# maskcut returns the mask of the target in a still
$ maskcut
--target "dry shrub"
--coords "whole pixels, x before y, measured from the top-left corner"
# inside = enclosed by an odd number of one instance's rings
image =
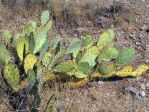
[[[53,15],[56,21],[60,21],[61,24],[64,21],[70,25],[71,23],[71,26],[84,26],[88,25],[89,22],[88,21],[93,19],[95,18],[94,16],[97,12],[97,8],[99,13],[100,11],[99,9],[103,7],[110,7],[113,3],[114,0],[2,0],[11,7],[16,10],[14,7],[20,7],[24,10],[26,6],[26,9],[36,10],[36,7],[38,11],[39,10],[37,6],[42,6],[42,8],[47,9],[47,5],[49,8],[53,13]]]
[[[100,8],[103,7],[110,7],[112,3],[113,5],[113,0],[49,0],[49,4],[50,8],[53,12],[56,19],[59,20],[63,18],[65,20],[67,20],[67,22],[76,20],[78,25],[80,26],[81,25],[82,27],[82,23],[83,19],[87,19],[89,15],[93,15],[95,10]],[[72,18],[71,19],[71,20],[68,19]],[[64,16],[69,16],[67,17]]]
[[[53,13],[56,18],[60,18],[63,10],[64,10],[65,4],[64,0],[50,0],[49,4],[50,8],[53,12]]]

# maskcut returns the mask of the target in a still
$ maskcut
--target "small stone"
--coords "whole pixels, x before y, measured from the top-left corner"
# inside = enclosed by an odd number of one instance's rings
[[[125,88],[125,90],[132,93],[136,95],[140,92],[139,91],[137,88],[133,87],[130,86],[130,87]]]
[[[77,37],[79,35],[75,33],[74,32],[74,36]]]
[[[144,24],[141,28],[142,31],[144,31],[148,32],[149,28],[149,26],[145,25]]]
[[[137,45],[141,45],[141,43],[139,42],[134,43]]]
[[[145,24],[149,24],[149,18],[145,19],[143,23]]]
[[[145,95],[145,91],[140,91],[139,95],[142,97],[146,96]]]
[[[142,100],[142,97],[140,95],[136,95],[133,97],[137,100]]]
[[[104,82],[102,81],[98,81],[99,86],[100,85],[104,84]]]
[[[130,83],[135,82],[136,79],[129,78],[125,79]]]
[[[124,34],[123,30],[121,33],[120,31],[115,34],[119,37],[120,37]]]
[[[99,94],[97,90],[95,89],[97,88],[90,88],[88,89],[93,100],[99,100]]]
[[[149,83],[148,84],[147,82],[146,87],[149,87]]]
[[[144,84],[141,84],[141,89],[145,90],[146,88]]]

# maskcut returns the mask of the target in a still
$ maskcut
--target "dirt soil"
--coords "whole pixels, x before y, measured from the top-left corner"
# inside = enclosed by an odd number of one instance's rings
[[[39,109],[38,107],[39,112],[43,112],[49,100],[51,105],[55,105],[58,111],[59,112],[149,112],[149,71],[142,76],[137,78],[112,79],[103,80],[101,79],[89,83],[83,87],[77,89],[61,88],[59,83],[53,84],[52,86],[49,84],[45,84],[43,90],[41,94],[41,103]],[[75,22],[72,20],[68,22],[60,20],[55,22],[53,27],[53,31],[49,33],[49,38],[53,37],[57,34],[61,35],[63,42],[63,46],[66,47],[72,38],[81,35],[91,34],[96,40],[102,32],[112,25],[113,25],[116,31],[116,35],[115,44],[120,48],[128,46],[134,47],[136,51],[136,56],[134,62],[132,63],[135,67],[140,64],[149,63],[149,10],[149,5],[148,1],[142,0],[136,0],[136,2],[131,1],[127,0],[118,0],[123,2],[123,9],[119,11],[113,13],[112,16],[103,15],[96,13],[90,21],[84,18],[80,26],[71,23]],[[16,12],[14,12],[6,6],[0,5],[0,40],[1,38],[3,29],[11,29],[17,31],[13,33],[17,33],[21,29],[24,24],[31,20],[35,20],[39,22],[39,16],[42,10],[49,8],[38,7],[32,11],[28,11],[20,9]],[[5,85],[1,76],[0,77],[0,112],[12,112],[14,111],[12,107],[9,103],[9,98],[4,91],[6,89]],[[125,89],[129,87],[132,87],[144,93],[140,97],[136,96],[133,92],[130,92]],[[31,108],[26,108],[28,109],[22,110],[22,112],[29,112]],[[32,96],[28,96],[31,101],[27,102],[30,103],[32,100]]]

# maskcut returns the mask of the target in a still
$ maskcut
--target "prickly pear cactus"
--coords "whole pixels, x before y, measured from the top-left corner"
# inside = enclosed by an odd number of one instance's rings
[[[51,61],[49,65],[49,69],[52,69],[55,65],[56,64],[59,62],[60,58],[63,58],[61,57],[65,54],[65,50],[64,49],[59,52],[57,54]]]
[[[63,62],[58,65],[54,68],[54,71],[58,73],[68,73],[68,72],[73,70],[74,69],[74,65],[73,61],[65,61],[67,62]]]
[[[31,33],[34,32],[37,26],[37,23],[35,21],[31,21],[31,22],[24,26],[23,30],[23,34],[29,36],[30,36]]]
[[[23,38],[18,39],[16,44],[16,48],[18,56],[20,59],[22,61],[24,57],[24,54],[28,54],[27,53],[29,49],[29,43],[27,38],[25,37],[21,37]]]
[[[82,43],[81,39],[76,38],[72,40],[69,46],[66,51],[66,54],[72,54],[74,58],[76,58],[78,53],[79,53]]]
[[[41,15],[41,24],[44,25],[49,21],[50,15],[49,11],[47,10],[46,10],[42,12]]]
[[[117,59],[116,60],[116,64],[119,65],[126,65],[132,62],[134,58],[135,54],[135,52],[134,48],[124,48],[120,53]]]
[[[99,49],[100,50],[101,50],[105,47],[109,45],[111,45],[112,42],[115,37],[115,33],[113,28],[108,29],[105,33],[104,31],[99,38],[99,42],[98,40],[97,45]]]
[[[140,76],[148,70],[149,70],[149,66],[147,65],[143,65],[145,64],[138,66],[138,67],[135,71],[134,68],[131,66],[126,66],[122,69],[116,72],[116,76],[122,77],[133,76],[131,77],[136,77]]]
[[[86,50],[80,61],[81,62],[86,62],[92,67],[94,67],[96,64],[96,59],[99,53],[99,51],[98,47],[94,46],[92,46]]]
[[[9,51],[8,51],[4,45],[0,44],[0,64],[7,64],[10,60],[11,59],[11,55]]]
[[[26,73],[31,69],[33,69],[34,65],[38,60],[38,59],[34,54],[30,54],[28,55],[27,55],[24,61],[24,68]]]
[[[81,38],[82,40],[83,47],[87,49],[88,48],[92,46],[93,44],[93,39],[91,35],[87,35],[87,36],[84,37],[84,36]]]
[[[106,49],[105,48],[104,52],[100,53],[98,56],[98,61],[99,63],[103,61],[110,61],[117,58],[119,54],[118,50],[112,45],[110,46]]]
[[[5,43],[0,45],[0,64],[4,64],[3,75],[7,82],[13,90],[17,91],[20,87],[27,88],[22,85],[22,80],[20,80],[20,73],[26,75],[23,85],[27,85],[31,82],[38,81],[38,93],[41,89],[43,83],[50,81],[61,80],[65,78],[72,79],[72,81],[64,84],[73,87],[79,87],[84,85],[91,80],[95,78],[107,78],[116,76],[121,77],[125,77],[129,76],[136,77],[141,75],[149,69],[149,65],[139,65],[137,69],[133,68],[130,64],[133,60],[135,55],[135,50],[132,48],[125,48],[121,50],[116,48],[113,41],[115,36],[114,28],[110,28],[105,32],[102,33],[97,43],[94,43],[93,37],[89,35],[85,36],[81,36],[80,38],[74,38],[70,43],[69,48],[61,48],[61,40],[60,35],[56,36],[53,41],[48,41],[48,32],[52,27],[52,21],[49,13],[47,9],[41,15],[41,25],[38,27],[36,22],[32,22],[28,24],[24,27],[23,31],[17,35],[14,36],[8,31],[3,32]],[[19,59],[15,57],[11,59],[12,55],[7,49],[5,45],[8,43],[11,43],[12,37],[16,37],[16,39],[12,38],[15,45],[15,50],[18,53],[14,56],[18,55]],[[17,66],[24,67],[24,71],[18,69]],[[13,61],[18,62],[12,65]],[[14,45],[9,45],[13,49]],[[14,51],[12,54],[16,54]]]
[[[34,38],[35,44],[33,53],[35,54],[35,53],[39,52],[42,47],[46,42],[47,40],[48,42],[48,34],[47,34],[50,29],[51,29],[52,25],[52,20],[50,20],[50,14],[48,10],[44,11],[43,11],[41,15],[41,25],[43,26],[36,28],[36,29],[34,33]]]
[[[112,63],[109,64],[108,62],[108,64],[104,63],[105,64],[101,64],[98,68],[98,72],[102,75],[101,76],[106,78],[111,77],[115,74],[116,68],[114,64]]]
[[[3,38],[6,43],[9,44],[11,42],[12,34],[11,36],[11,31],[8,30],[4,30],[3,34]]]
[[[3,73],[4,77],[11,88],[16,91],[17,89],[18,91],[19,86],[20,74],[18,69],[15,64],[10,63],[4,67]]]
[[[90,67],[88,63],[84,62],[82,63],[78,63],[74,65],[74,66],[76,70],[75,74],[73,75],[77,78],[85,78],[89,76],[90,74],[91,76],[92,69],[91,65]]]

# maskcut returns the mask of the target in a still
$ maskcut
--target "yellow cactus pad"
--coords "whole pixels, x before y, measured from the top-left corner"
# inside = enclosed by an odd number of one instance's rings
[[[135,70],[134,71],[132,66],[126,66],[122,69],[118,71],[112,70],[114,71],[112,71],[108,74],[107,75],[103,75],[97,71],[96,70],[93,74],[92,72],[91,79],[96,78],[106,78],[115,76],[122,77],[132,76],[135,77],[141,76],[142,74],[148,70],[149,70],[149,66],[147,65],[141,65]]]
[[[95,71],[91,76],[91,78],[97,78],[102,77],[102,73],[101,75],[98,71]]]
[[[38,60],[36,56],[34,54],[30,54],[28,55],[27,55],[24,61],[24,68],[26,73],[27,73],[29,69],[33,69],[34,65],[37,61]]]
[[[140,65],[137,69],[133,71],[133,67],[129,66],[124,67],[124,68],[119,71],[116,72],[116,76],[123,77],[131,76],[136,77],[140,76],[145,72],[148,70],[149,70],[149,66],[147,65]]]
[[[43,82],[51,81],[56,79],[56,77],[54,73],[50,72],[48,72],[43,78]]]
[[[134,69],[130,66],[125,66],[124,68],[116,72],[116,76],[123,77],[125,77],[130,76],[133,70]]]
[[[74,88],[78,88],[83,86],[89,82],[89,78],[87,77],[79,81],[75,82],[67,82],[63,85],[66,87]]]
[[[114,71],[106,75],[103,75],[101,74],[97,71],[96,71],[91,75],[91,79],[96,78],[106,78],[113,77],[115,73]]]
[[[106,63],[101,65],[98,67],[98,73],[95,74],[98,74],[99,78],[101,77],[105,78],[112,77],[116,72],[116,68],[114,64],[113,63],[109,63],[109,64]]]
[[[29,43],[26,37],[21,37],[23,38],[18,39],[16,44],[16,48],[18,56],[22,62],[24,55],[24,50],[26,55],[29,49]]]
[[[140,65],[136,70],[131,73],[131,76],[136,77],[137,77],[141,75],[148,70],[149,70],[149,66],[147,65]]]

